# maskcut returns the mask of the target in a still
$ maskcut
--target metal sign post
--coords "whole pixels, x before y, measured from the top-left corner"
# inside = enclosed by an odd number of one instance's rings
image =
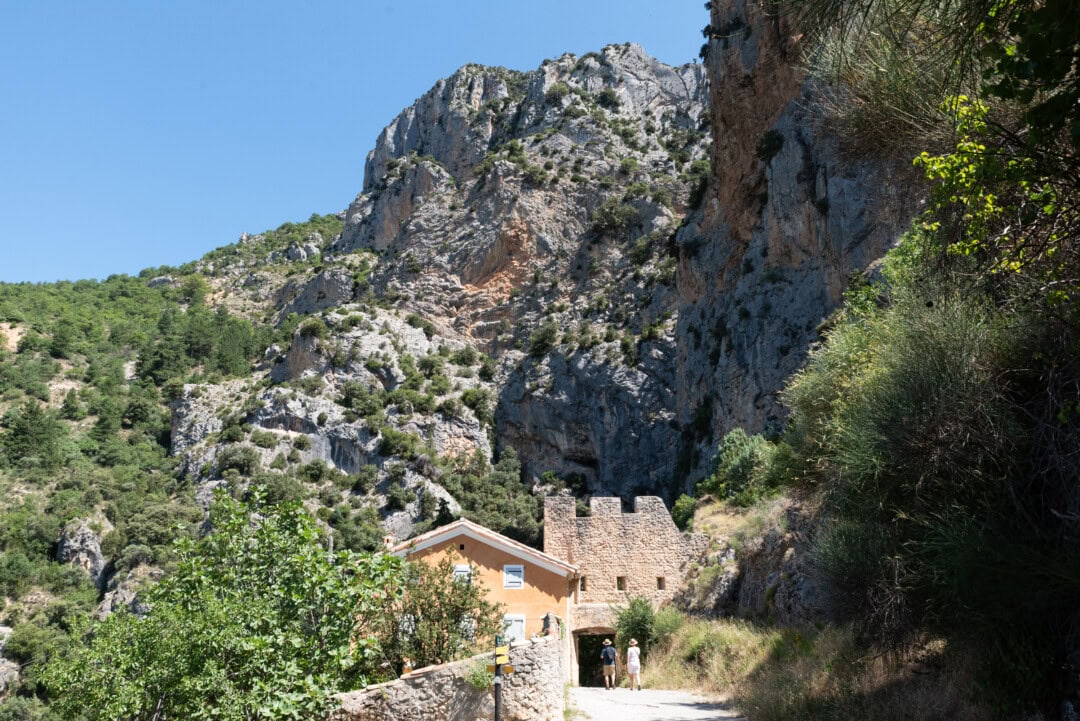
[[[502,680],[502,665],[496,663],[493,684],[494,682],[494,721],[501,721],[501,702]]]
[[[513,673],[513,667],[509,665],[509,644],[503,645],[502,636],[496,636],[495,661],[494,666],[488,666],[488,670],[494,672],[494,721],[501,721],[501,697],[503,677],[504,673]]]

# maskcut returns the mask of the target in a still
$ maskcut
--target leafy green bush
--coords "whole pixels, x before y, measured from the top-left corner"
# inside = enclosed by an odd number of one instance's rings
[[[616,91],[612,88],[605,88],[597,95],[597,101],[602,107],[614,110],[620,106],[621,102]]]
[[[512,447],[506,447],[493,468],[479,451],[470,457],[455,458],[449,471],[439,483],[461,504],[465,517],[517,540],[535,546],[540,542],[542,498],[533,494],[522,480],[520,460]]]
[[[490,426],[494,424],[493,398],[490,391],[485,388],[471,388],[463,391],[460,397],[462,403],[473,411],[480,423]]]
[[[633,225],[638,220],[638,211],[634,206],[623,202],[619,198],[612,197],[602,202],[593,213],[591,217],[591,230],[598,235],[618,235]]]
[[[636,639],[641,650],[642,661],[644,662],[657,637],[656,624],[656,613],[648,599],[640,597],[629,598],[627,605],[617,609],[615,625],[616,629],[616,642],[624,652],[630,639]]]
[[[681,494],[672,507],[671,513],[674,524],[681,530],[688,530],[691,526],[697,503],[696,499],[686,494]]]
[[[697,495],[708,494],[741,506],[748,506],[773,492],[783,483],[790,480],[792,465],[787,462],[791,451],[783,444],[772,444],[759,435],[750,436],[739,427],[724,436],[713,459],[713,474],[697,483]]]
[[[553,84],[545,93],[545,102],[549,104],[556,104],[561,102],[570,92],[569,86],[564,81],[560,81]]]
[[[220,451],[217,457],[217,470],[219,474],[223,474],[227,471],[234,470],[245,476],[250,475],[259,468],[259,454],[255,449],[249,446],[231,446]]]
[[[320,546],[316,525],[296,506],[261,508],[255,524],[250,510],[220,496],[211,511],[212,535],[181,546],[178,568],[148,593],[150,611],[141,619],[125,612],[115,613],[92,629],[68,655],[54,658],[45,675],[57,711],[94,720],[148,717],[159,711],[175,718],[193,718],[213,708],[216,717],[281,719],[322,713],[330,706],[330,694],[384,677],[380,641],[394,636],[397,616],[382,606],[391,596],[384,591],[400,587],[405,572],[400,561],[385,555],[365,557],[343,552],[332,557]],[[358,619],[363,619],[363,633],[357,635]]]
[[[528,351],[530,355],[540,357],[546,354],[556,344],[559,334],[559,330],[554,321],[547,321],[531,333],[528,342]]]

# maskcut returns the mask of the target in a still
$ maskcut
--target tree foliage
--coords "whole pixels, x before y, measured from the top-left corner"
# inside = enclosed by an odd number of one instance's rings
[[[246,505],[220,495],[211,509],[212,532],[201,539],[180,542],[175,570],[148,593],[149,612],[143,618],[123,611],[80,633],[84,642],[50,663],[46,675],[55,710],[67,717],[97,720],[142,718],[287,719],[312,717],[327,710],[330,695],[388,677],[406,654],[420,665],[452,659],[469,645],[469,634],[490,635],[497,628],[498,610],[483,599],[483,588],[453,580],[453,566],[410,565],[385,554],[330,553],[323,548],[316,525],[299,504]]]

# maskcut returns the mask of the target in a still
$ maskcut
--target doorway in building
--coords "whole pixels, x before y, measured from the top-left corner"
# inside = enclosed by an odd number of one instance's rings
[[[603,687],[604,683],[602,665],[600,657],[604,638],[614,641],[614,630],[606,632],[592,631],[586,633],[576,634],[577,659],[578,663],[578,686]]]

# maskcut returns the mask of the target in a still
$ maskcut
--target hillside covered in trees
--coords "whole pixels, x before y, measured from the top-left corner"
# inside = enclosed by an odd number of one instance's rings
[[[0,720],[190,717],[293,719],[321,714],[331,693],[393,676],[402,655],[434,663],[464,651],[461,636],[442,646],[387,619],[439,605],[451,615],[426,620],[443,628],[471,616],[482,634],[490,608],[443,575],[417,584],[414,570],[373,554],[387,533],[402,538],[464,516],[534,546],[540,542],[543,495],[664,495],[680,523],[707,526],[712,513],[753,514],[787,498],[812,517],[773,587],[761,582],[752,624],[724,637],[697,620],[663,633],[672,665],[696,683],[719,673],[708,657],[757,659],[713,689],[733,690],[750,718],[909,718],[901,699],[926,686],[948,690],[924,718],[1066,718],[1077,709],[1080,661],[1080,347],[1077,152],[1080,147],[1080,9],[1065,0],[786,0],[779,4],[710,2],[701,63],[671,69],[630,44],[551,60],[530,72],[466,65],[392,120],[367,158],[363,187],[348,209],[242,238],[189,264],[100,280],[0,287]],[[719,616],[748,607],[712,601],[754,585],[746,567],[736,588],[729,573],[788,520],[772,518],[704,561],[683,607]],[[783,584],[815,590],[813,621],[789,618]]]

